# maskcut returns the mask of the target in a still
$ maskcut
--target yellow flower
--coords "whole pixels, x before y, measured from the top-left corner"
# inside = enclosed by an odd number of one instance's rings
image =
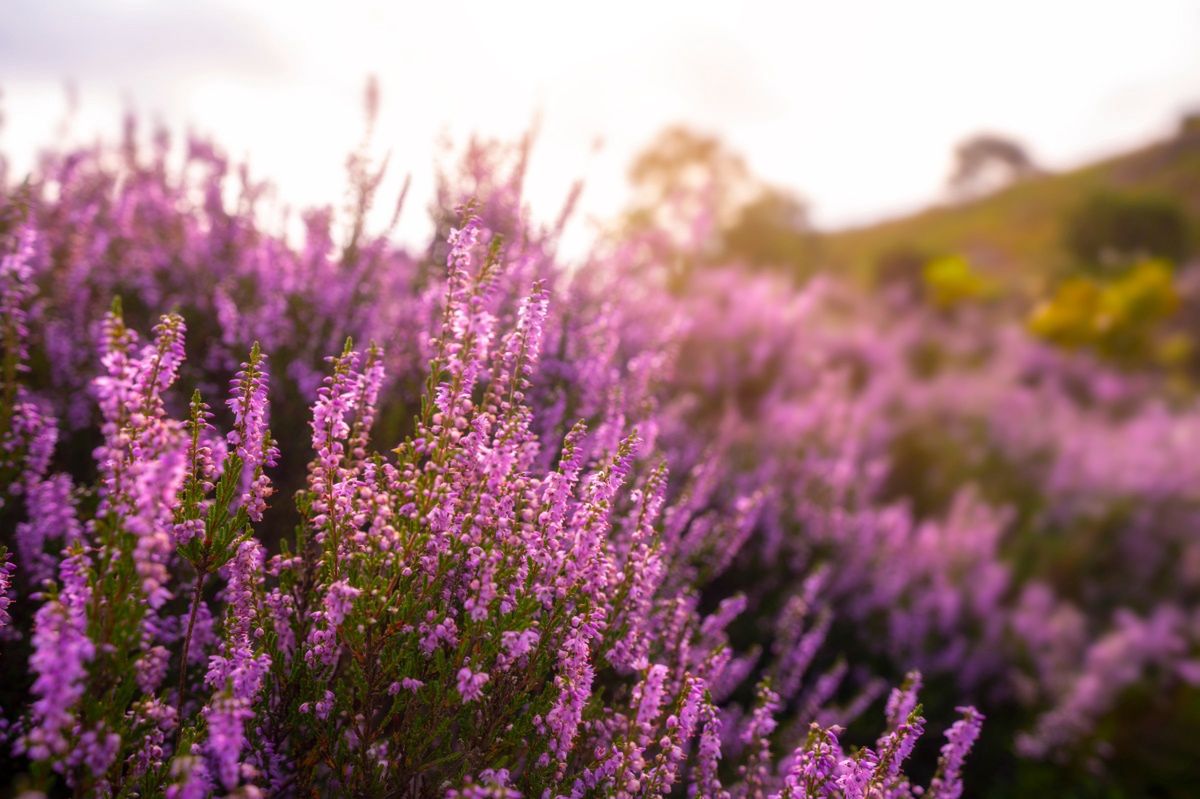
[[[970,263],[961,255],[952,255],[934,259],[925,265],[922,276],[927,295],[936,307],[947,309],[967,301],[985,299],[994,295],[996,288],[992,282],[972,269]]]

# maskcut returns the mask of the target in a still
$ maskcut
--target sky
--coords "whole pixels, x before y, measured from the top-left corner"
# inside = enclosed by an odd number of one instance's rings
[[[981,130],[1013,136],[1046,168],[1062,169],[1169,134],[1183,112],[1200,109],[1200,2],[1168,0],[938,0],[807,2],[486,2],[281,2],[98,0],[9,0],[0,34],[1,147],[19,168],[62,132],[67,82],[74,84],[79,103],[67,136],[78,141],[117,134],[126,108],[173,127],[213,134],[230,155],[249,158],[255,174],[274,180],[281,196],[298,205],[338,202],[343,195],[345,154],[362,138],[362,90],[368,75],[377,75],[383,101],[373,149],[391,153],[391,192],[411,173],[417,207],[406,211],[401,234],[421,237],[440,141],[463,142],[470,133],[517,138],[537,120],[538,135],[526,191],[535,215],[552,220],[575,179],[584,179],[583,218],[610,218],[627,201],[626,169],[633,156],[664,126],[679,122],[721,137],[761,176],[805,196],[820,227],[862,224],[921,207],[940,199],[955,143]]]

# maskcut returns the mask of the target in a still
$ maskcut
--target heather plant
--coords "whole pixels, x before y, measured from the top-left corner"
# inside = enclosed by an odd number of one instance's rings
[[[383,350],[346,348],[331,363],[312,406],[308,485],[296,495],[300,519],[294,544],[268,559],[254,531],[273,492],[267,473],[279,456],[269,423],[267,358],[256,343],[229,385],[229,432],[219,436],[200,392],[193,392],[183,420],[168,412],[185,362],[186,323],[179,314],[163,315],[144,344],[115,303],[99,327],[99,373],[91,383],[101,422],[94,485],[66,489],[65,509],[34,489],[59,477],[46,474],[53,447],[52,428],[15,380],[26,360],[25,291],[9,288],[5,321],[12,350],[9,428],[37,432],[8,447],[28,519],[70,518],[53,540],[23,521],[14,532],[31,570],[19,598],[37,605],[30,628],[28,698],[8,728],[13,754],[28,772],[18,783],[43,791],[59,784],[79,794],[199,796],[219,793],[353,793],[357,795],[662,795],[690,783],[701,795],[911,795],[899,767],[922,723],[914,709],[879,748],[843,756],[831,728],[818,728],[804,740],[772,739],[784,698],[765,682],[721,774],[721,718],[713,689],[735,687],[745,676],[722,630],[738,611],[736,599],[712,617],[701,612],[693,579],[667,579],[685,535],[663,536],[668,468],[640,459],[638,432],[592,440],[584,422],[573,426],[551,468],[539,468],[541,442],[526,398],[540,353],[549,299],[536,282],[504,331],[488,302],[504,259],[499,241],[473,215],[451,234],[444,308],[415,430],[386,456],[370,442],[385,372]],[[784,695],[797,693],[811,642],[779,649]],[[32,234],[24,227],[4,274],[26,274]],[[961,743],[948,750],[936,784],[955,791]],[[777,764],[770,748],[782,744],[795,755]]]
[[[435,239],[421,252],[401,249],[368,223],[381,176],[365,144],[350,160],[350,208],[301,213],[298,237],[269,220],[268,191],[206,141],[143,140],[132,127],[122,147],[47,154],[24,188],[6,191],[2,225],[3,392],[0,407],[0,648],[3,766],[10,788],[86,795],[697,796],[959,796],[966,750],[982,793],[1055,769],[1050,791],[1154,757],[1143,740],[1121,734],[1135,704],[1181,696],[1166,731],[1186,731],[1197,681],[1197,477],[1190,453],[1200,409],[1153,373],[1040,343],[999,305],[965,302],[935,309],[915,295],[875,297],[827,276],[798,287],[776,275],[705,266],[678,278],[690,243],[651,226],[602,238],[581,264],[564,265],[555,248],[572,203],[545,229],[533,223],[520,194],[529,148],[474,142],[438,186]],[[919,735],[947,721],[943,751]]]

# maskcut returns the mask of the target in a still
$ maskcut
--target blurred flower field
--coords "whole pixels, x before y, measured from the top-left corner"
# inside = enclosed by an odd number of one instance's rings
[[[209,140],[141,134],[133,123],[120,143],[46,153],[29,179],[0,195],[0,546],[0,791],[16,796],[723,797],[1194,796],[1200,789],[1200,411],[1191,343],[1200,289],[1194,265],[1138,255],[1102,270],[1074,272],[1028,303],[959,253],[945,253],[865,285],[827,272],[796,276],[747,265],[709,238],[721,222],[708,189],[662,194],[648,212],[602,233],[579,262],[557,253],[571,203],[551,226],[536,224],[521,195],[528,149],[475,142],[443,176],[433,203],[436,233],[425,248],[400,248],[372,215],[380,174],[364,153],[351,158],[351,201],[279,222],[263,211],[265,188]],[[736,241],[762,243],[755,220],[742,216]]]

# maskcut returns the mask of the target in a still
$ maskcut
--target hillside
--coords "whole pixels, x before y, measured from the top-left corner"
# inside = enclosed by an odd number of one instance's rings
[[[1194,219],[1200,219],[1200,120],[1193,117],[1183,124],[1174,138],[1067,172],[1039,174],[981,198],[959,204],[934,206],[919,213],[873,225],[828,233],[822,240],[822,262],[827,268],[869,279],[882,259],[895,252],[908,251],[930,256],[952,252],[967,254],[977,265],[1014,286],[1035,289],[1068,260],[1060,240],[1064,217],[1094,191],[1106,190],[1171,197],[1180,203]]]

